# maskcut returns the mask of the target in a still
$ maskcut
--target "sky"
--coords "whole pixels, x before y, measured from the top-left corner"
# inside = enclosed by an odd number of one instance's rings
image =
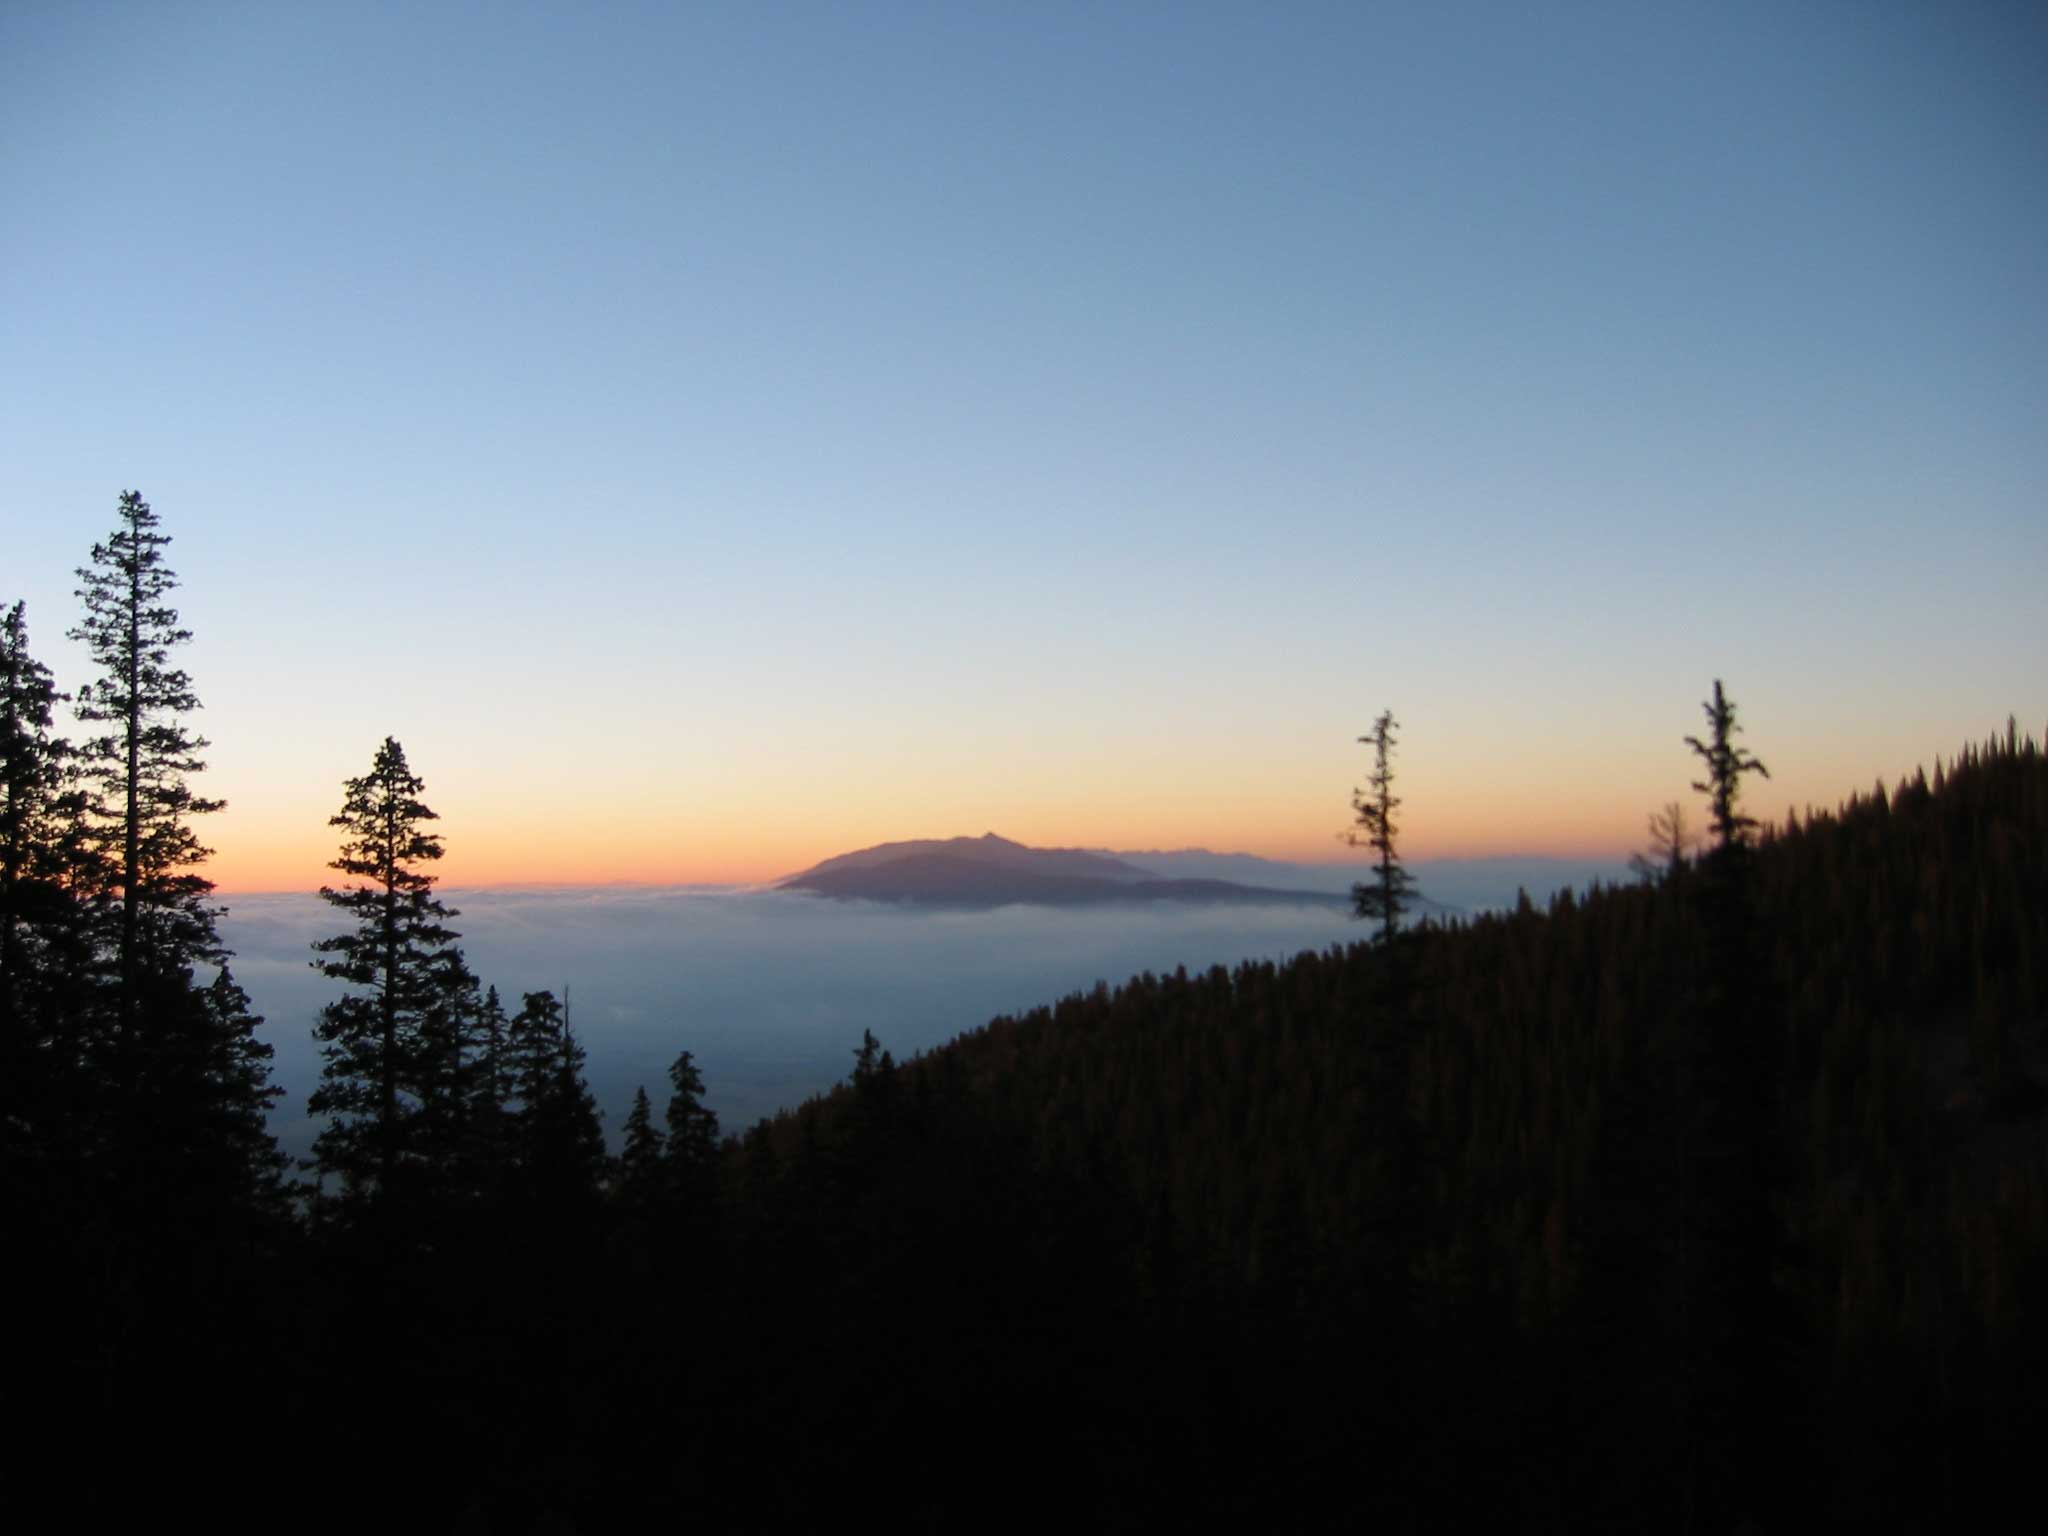
[[[1825,805],[2048,706],[2048,13],[2033,5],[873,5],[13,4],[0,13],[0,602],[25,599],[34,648],[68,687],[88,680],[72,575],[133,487],[162,518],[208,738],[211,874],[226,891],[305,889],[325,878],[342,786],[394,734],[427,784],[456,882],[761,881],[878,840],[993,832],[1040,845],[1233,848],[1291,860],[1339,858],[1373,717],[1396,711],[1404,846],[1413,857],[1620,854],[1695,775],[1683,742],[1718,676],[1771,775],[1752,808]]]

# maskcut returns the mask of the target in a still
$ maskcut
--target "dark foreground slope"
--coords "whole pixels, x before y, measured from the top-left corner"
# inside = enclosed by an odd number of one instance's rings
[[[1769,838],[1742,872],[1690,867],[1670,879],[1290,963],[1138,980],[984,1027],[913,1063],[863,1050],[850,1084],[729,1142],[716,1164],[599,1189],[417,1167],[404,1192],[227,1242],[160,1238],[144,1263],[107,1264],[120,1204],[82,1187],[12,1217],[44,1304],[18,1328],[4,1477],[8,1508],[60,1498],[87,1527],[170,1507],[205,1509],[210,1528],[357,1529],[396,1507],[421,1528],[807,1530],[828,1524],[1125,1530],[1307,1527],[1640,1529],[1959,1528],[2035,1491],[2048,1233],[2041,1036],[2048,925],[2048,765],[2033,744],[2004,741],[1918,782]]]
[[[1194,976],[1146,977],[979,1030],[895,1074],[890,1122],[908,1142],[960,1123],[1115,1207],[1111,1240],[1089,1260],[1094,1285],[1138,1308],[1148,1338],[1176,1317],[1195,1329],[1211,1388],[1200,1422],[1223,1441],[1198,1464],[1250,1501],[1327,1495],[1365,1514],[1420,1510],[1570,1525],[1703,1522],[1942,1524],[2014,1485],[2043,1412],[2041,1288],[2048,1274],[2048,1157],[2041,966],[2048,949],[2048,766],[2013,739],[1763,841],[1736,905],[1709,869],[1416,936],[1395,956],[1359,949]],[[760,1163],[799,1171],[874,1111],[849,1089],[750,1138]],[[890,1210],[915,1197],[929,1156],[905,1154]]]

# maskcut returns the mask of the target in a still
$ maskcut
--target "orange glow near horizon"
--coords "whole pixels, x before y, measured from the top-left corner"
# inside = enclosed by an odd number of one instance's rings
[[[447,853],[432,868],[441,886],[668,884],[759,884],[793,874],[832,856],[878,843],[994,833],[1031,846],[1146,851],[1198,848],[1304,863],[1364,862],[1365,851],[1348,848],[1341,837],[1350,818],[1344,797],[1328,813],[1281,815],[1252,804],[1218,806],[1206,817],[1180,807],[1143,806],[1114,799],[1094,805],[1049,796],[1004,810],[964,800],[917,809],[849,807],[841,827],[801,825],[768,809],[759,820],[682,818],[664,827],[596,815],[581,824],[539,827],[506,804],[475,815],[450,814],[435,824]],[[1409,861],[1502,854],[1622,858],[1641,812],[1597,803],[1502,806],[1484,797],[1416,796],[1404,810],[1402,849]],[[338,878],[327,866],[336,851],[321,817],[283,817],[273,810],[236,817],[232,807],[208,833],[217,853],[203,870],[222,892],[311,891]]]
[[[1167,835],[1106,838],[1078,830],[1018,822],[1008,825],[937,824],[857,830],[842,838],[761,839],[753,847],[717,847],[678,839],[675,845],[630,849],[595,839],[579,847],[543,849],[527,838],[512,837],[459,851],[455,846],[431,868],[443,888],[534,885],[603,885],[764,884],[796,873],[832,856],[879,843],[995,833],[1030,846],[1095,848],[1131,852],[1204,848],[1217,853],[1247,853],[1284,862],[1325,864],[1367,860],[1365,851],[1348,849],[1337,837],[1262,836],[1249,828],[1243,835]],[[334,851],[304,839],[288,842],[239,839],[221,833],[215,857],[201,869],[223,894],[314,890],[341,878],[327,867]],[[1625,848],[1562,835],[1506,841],[1477,832],[1464,838],[1404,839],[1403,855],[1411,861],[1512,854],[1590,858],[1625,857]]]
[[[1285,758],[1217,755],[1202,778],[1175,773],[1172,751],[1099,744],[1091,750],[1035,761],[939,752],[840,763],[829,796],[788,757],[685,774],[657,761],[613,764],[616,779],[596,794],[553,775],[520,786],[493,779],[485,762],[434,763],[426,799],[444,812],[434,826],[447,851],[433,871],[444,888],[518,885],[761,884],[792,874],[834,855],[884,842],[994,833],[1031,846],[1146,851],[1198,848],[1301,863],[1366,862],[1366,850],[1346,847],[1351,792],[1369,766],[1361,749]],[[1409,861],[1514,856],[1620,861],[1643,843],[1646,814],[1675,799],[1704,827],[1704,807],[1690,788],[1693,765],[1679,743],[1633,742],[1591,754],[1603,777],[1588,777],[1583,743],[1538,740],[1507,759],[1495,743],[1418,731],[1396,759],[1401,854]],[[217,854],[201,869],[222,893],[314,890],[332,880],[334,796],[276,792],[326,775],[259,759],[242,763],[204,787],[229,799],[228,809],[199,830]],[[1832,741],[1812,747],[1758,745],[1774,776],[1749,788],[1748,809],[1764,821],[1782,820],[1787,807],[1833,809],[1848,795],[1933,764],[1890,743]]]
[[[1032,846],[1154,851],[1196,848],[1302,863],[1366,862],[1367,852],[1345,845],[1349,802],[1340,800],[1328,814],[1258,815],[1256,806],[1224,807],[1237,814],[1200,818],[1125,805],[1021,804],[1006,816],[967,804],[847,815],[842,830],[797,825],[787,819],[685,821],[662,828],[596,817],[582,825],[541,828],[503,806],[484,816],[446,816],[437,826],[448,853],[432,868],[442,886],[765,884],[852,849],[893,841],[995,833]],[[1447,785],[1409,795],[1401,814],[1402,853],[1410,862],[1502,856],[1553,857],[1621,861],[1639,845],[1644,815],[1665,800],[1698,801],[1680,783],[1664,794],[1587,789],[1512,800],[1478,786]],[[223,894],[313,890],[338,878],[328,867],[335,849],[321,820],[228,812],[212,838],[217,854],[203,869]],[[1789,798],[1768,788],[1751,805],[1765,819],[1780,817]],[[1788,803],[1832,806],[1842,797],[1793,797]]]

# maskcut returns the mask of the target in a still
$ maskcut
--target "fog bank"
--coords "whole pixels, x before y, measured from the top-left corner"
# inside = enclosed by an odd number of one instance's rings
[[[1104,981],[1114,984],[1140,972],[1274,959],[1363,937],[1342,909],[1295,905],[1182,905],[1162,902],[1068,909],[1017,905],[986,911],[934,911],[735,887],[582,887],[444,891],[470,965],[515,1010],[522,992],[545,988],[570,997],[573,1024],[588,1052],[589,1081],[615,1137],[637,1084],[663,1103],[668,1062],[689,1048],[704,1071],[708,1100],[729,1132],[831,1086],[845,1076],[864,1029],[901,1058],[937,1045],[1000,1014],[1019,1012]],[[304,1109],[321,1064],[310,1032],[319,1008],[341,989],[312,971],[310,944],[347,926],[316,894],[230,896],[221,930],[275,1052],[274,1080],[287,1090],[272,1123],[290,1153],[304,1153],[316,1129]],[[1520,884],[1540,901],[1554,886],[1610,871],[1558,860],[1497,860],[1428,866],[1425,892],[1469,910],[1511,903]],[[1338,889],[1356,870],[1316,870]]]

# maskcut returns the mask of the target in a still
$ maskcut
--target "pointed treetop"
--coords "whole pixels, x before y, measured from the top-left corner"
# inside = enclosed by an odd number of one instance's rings
[[[425,782],[410,770],[402,745],[389,735],[376,751],[369,773],[346,780],[343,808],[328,821],[348,833],[329,868],[391,889],[424,892],[434,884],[434,877],[411,866],[440,859],[445,851],[440,838],[420,825],[440,818],[419,798]]]
[[[1706,763],[1706,779],[1693,782],[1693,790],[1710,796],[1713,826],[1718,847],[1724,850],[1747,845],[1750,832],[1757,827],[1756,820],[1739,812],[1740,778],[1747,772],[1769,778],[1768,768],[1745,749],[1734,744],[1733,737],[1741,731],[1732,701],[1726,698],[1721,680],[1715,679],[1712,698],[1702,704],[1710,727],[1707,741],[1689,735],[1684,741]]]
[[[1355,829],[1342,836],[1353,847],[1369,847],[1376,855],[1373,882],[1353,885],[1354,917],[1379,921],[1378,943],[1392,944],[1400,919],[1412,900],[1414,879],[1400,861],[1396,847],[1397,826],[1394,813],[1402,801],[1392,793],[1393,772],[1391,762],[1398,724],[1390,709],[1379,715],[1371,731],[1357,740],[1374,748],[1374,765],[1364,788],[1354,791]]]

